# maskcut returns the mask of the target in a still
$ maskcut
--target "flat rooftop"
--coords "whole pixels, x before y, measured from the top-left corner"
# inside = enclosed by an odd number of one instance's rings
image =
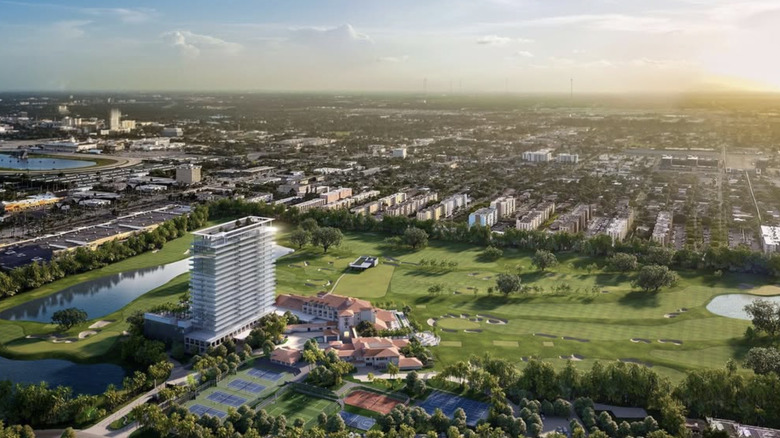
[[[227,237],[235,233],[242,232],[257,225],[268,225],[275,219],[255,216],[248,216],[246,217],[216,225],[193,233],[192,234],[196,236],[207,237],[212,237],[223,236]]]

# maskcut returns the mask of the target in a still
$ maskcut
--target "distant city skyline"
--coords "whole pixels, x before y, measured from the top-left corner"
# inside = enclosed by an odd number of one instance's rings
[[[773,0],[659,0],[651,2],[604,0],[451,0],[372,2],[350,0],[232,1],[100,1],[78,0],[60,3],[29,0],[0,1],[0,91],[61,91],[204,90],[424,92],[457,92],[569,93],[573,77],[574,93],[615,92],[689,92],[731,90],[780,91],[780,59],[771,55],[770,44],[780,37],[780,2]]]

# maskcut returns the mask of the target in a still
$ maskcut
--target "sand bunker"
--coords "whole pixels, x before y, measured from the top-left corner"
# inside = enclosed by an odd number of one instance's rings
[[[48,338],[51,336],[47,335],[28,335],[24,337],[26,338],[24,339],[39,339]]]
[[[688,311],[688,309],[686,308],[681,308],[677,310],[677,312],[682,313],[684,313]]]
[[[672,313],[668,313],[664,315],[664,318],[677,318],[675,317],[679,316],[679,313],[673,312]]]
[[[102,328],[114,322],[113,320],[99,320],[101,321],[97,321],[88,327],[88,328],[93,329],[97,329]]]
[[[631,342],[636,343],[641,343],[648,344],[652,342],[648,339],[642,338],[633,338],[632,337]]]
[[[467,329],[462,331],[464,331],[464,333],[480,333],[483,331],[480,329]]]
[[[479,273],[477,272],[473,272],[471,273],[470,273],[467,275],[473,277],[479,275]]]
[[[488,324],[501,325],[505,325],[507,321],[495,319],[487,319],[486,323]]]
[[[559,337],[555,335],[553,335],[542,333],[534,333],[533,335],[538,337],[542,337],[555,339]]]
[[[584,356],[573,354],[569,356],[560,356],[559,355],[560,359],[576,361],[582,361],[584,358]]]
[[[62,343],[68,344],[73,342],[74,340],[69,338],[67,339],[53,339],[52,342],[57,344]]]
[[[684,343],[680,340],[670,339],[659,339],[658,342],[663,344],[668,343],[670,343],[674,345],[681,345]]]
[[[92,330],[87,330],[79,333],[78,336],[79,339],[84,339],[90,336],[96,335],[99,332]]]
[[[434,326],[436,320],[434,318],[430,318],[426,321],[429,326]]]
[[[589,339],[579,338],[572,337],[568,336],[565,336],[561,339],[575,341],[585,343],[590,341]]]
[[[460,313],[460,318],[469,318],[470,316],[469,314],[463,313],[461,315]]]

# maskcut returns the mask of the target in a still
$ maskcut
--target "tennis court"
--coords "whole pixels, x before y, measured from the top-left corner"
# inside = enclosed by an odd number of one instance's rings
[[[447,393],[439,391],[434,391],[426,400],[419,405],[429,414],[433,416],[435,409],[439,408],[447,417],[452,418],[455,412],[458,408],[462,408],[466,412],[467,425],[471,426],[475,426],[478,420],[486,418],[489,410],[489,404]]]
[[[219,418],[223,418],[227,415],[225,412],[198,404],[195,404],[189,407],[189,412],[199,416],[208,415],[214,416]]]
[[[289,425],[297,418],[301,418],[305,423],[304,427],[308,429],[316,424],[318,415],[323,412],[329,415],[336,415],[339,409],[338,403],[328,400],[322,399],[292,391],[288,391],[266,407],[267,414],[275,418],[283,413],[287,419]]]
[[[239,378],[232,381],[228,383],[227,387],[234,390],[248,392],[254,394],[259,394],[267,387],[262,385]]]
[[[384,395],[362,390],[354,390],[344,398],[344,403],[350,405],[369,410],[383,414],[388,414],[397,405],[402,403],[402,402]]]
[[[346,425],[349,427],[366,431],[372,428],[377,422],[372,418],[344,411],[341,411],[340,414]]]
[[[266,380],[275,382],[282,378],[284,374],[268,370],[265,370],[257,368],[253,368],[248,371],[248,374],[253,377]]]
[[[246,403],[247,399],[234,395],[228,394],[224,392],[220,391],[216,391],[206,396],[207,399],[216,403],[223,404],[233,407],[238,407],[245,403]]]

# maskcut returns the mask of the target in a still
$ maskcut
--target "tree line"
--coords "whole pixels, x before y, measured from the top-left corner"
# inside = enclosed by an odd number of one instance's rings
[[[0,272],[0,298],[8,297],[37,288],[67,276],[94,270],[145,252],[162,248],[165,243],[182,236],[187,232],[204,226],[208,217],[208,209],[204,206],[197,206],[190,214],[177,217],[164,222],[153,230],[131,236],[122,241],[113,241],[102,244],[94,250],[82,247],[60,253],[47,262],[34,262],[7,272]]]

